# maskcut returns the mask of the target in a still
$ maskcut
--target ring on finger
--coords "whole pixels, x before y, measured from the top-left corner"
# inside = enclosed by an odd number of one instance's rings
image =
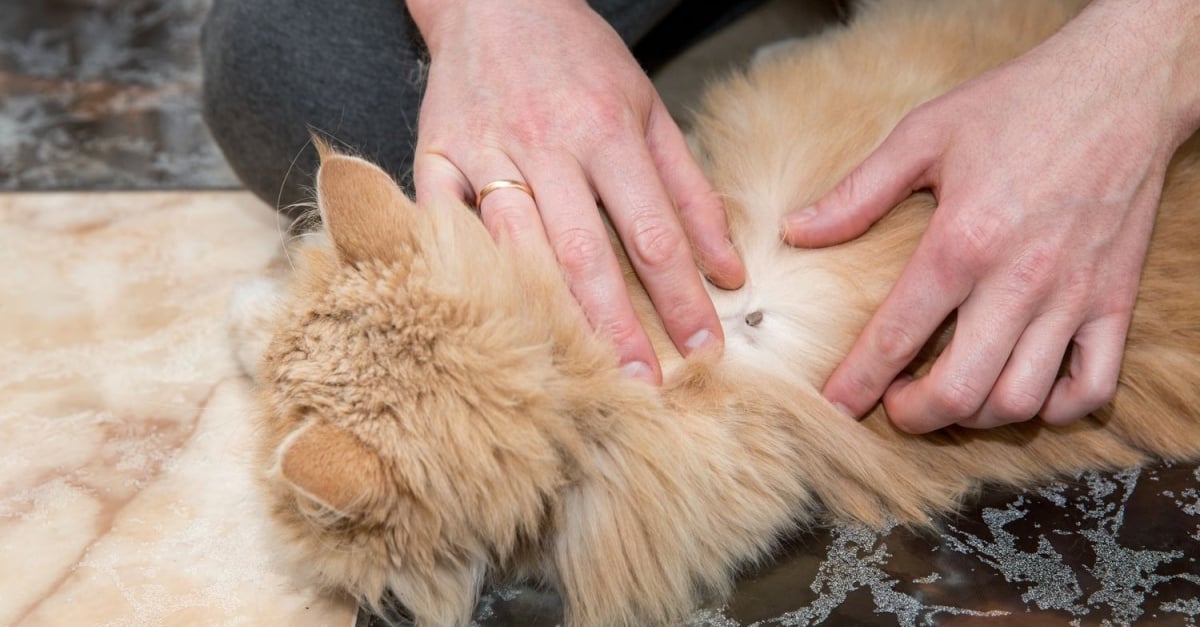
[[[530,196],[531,199],[535,197],[533,191],[528,185],[523,182],[510,179],[498,179],[487,184],[479,190],[476,196],[475,207],[481,207],[484,198],[489,194],[495,191],[508,188],[520,190]]]

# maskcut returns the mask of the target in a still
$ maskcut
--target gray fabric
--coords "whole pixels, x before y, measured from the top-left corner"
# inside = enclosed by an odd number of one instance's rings
[[[214,137],[239,178],[259,197],[287,212],[292,204],[308,200],[317,158],[313,149],[307,146],[310,128],[327,134],[380,165],[407,186],[409,181],[424,68],[423,46],[401,0],[355,0],[343,3],[324,0],[215,0],[203,32],[204,88],[203,114]],[[638,41],[681,0],[598,0],[592,4],[630,45]]]

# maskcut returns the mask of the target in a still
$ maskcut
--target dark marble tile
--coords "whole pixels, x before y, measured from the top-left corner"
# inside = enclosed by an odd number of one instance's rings
[[[199,114],[200,66],[199,35],[210,0],[0,0],[0,113],[0,190],[217,188],[239,186],[208,133]]]
[[[790,627],[808,625],[986,625],[1009,626],[1071,625],[1196,625],[1200,606],[1200,468],[1162,464],[1151,468],[1113,473],[1091,473],[1022,492],[988,491],[958,515],[944,520],[938,533],[923,534],[899,527],[882,533],[850,526],[822,529],[786,540],[769,564],[745,572],[728,603],[697,611],[687,623],[694,627]],[[480,627],[509,626],[550,627],[562,621],[556,596],[527,587],[493,589],[482,599],[475,619]],[[364,616],[359,625],[384,625]]]

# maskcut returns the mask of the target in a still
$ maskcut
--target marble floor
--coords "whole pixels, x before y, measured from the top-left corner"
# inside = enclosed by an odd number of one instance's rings
[[[284,228],[274,213],[237,186],[198,118],[195,38],[208,0],[0,0],[0,251],[0,435],[0,625],[365,625],[380,622],[357,612],[352,600],[325,595],[293,577],[277,563],[263,505],[251,473],[250,389],[230,353],[224,313],[234,287],[280,265]],[[987,493],[932,535],[836,526],[791,538],[770,563],[746,571],[733,598],[695,613],[689,624],[708,627],[830,625],[1196,625],[1200,610],[1200,468],[1161,465],[1117,473],[1091,473],[1019,493]],[[683,112],[706,75],[744,57],[760,41],[784,35],[808,14],[793,1],[775,0],[665,66],[656,78],[673,110]],[[552,626],[561,619],[555,597],[530,587],[489,590],[475,616],[480,626]]]
[[[198,44],[202,20],[210,0],[0,0],[0,153],[0,190],[94,190],[232,188],[239,184],[210,137],[200,116],[197,99],[201,78]]]
[[[0,322],[0,592],[0,625],[352,625],[355,608],[350,600],[325,597],[295,581],[273,562],[265,509],[252,476],[249,387],[230,353],[224,319],[232,287],[261,274],[279,255],[279,225],[275,214],[244,192],[133,192],[129,193],[8,193],[0,200]]]

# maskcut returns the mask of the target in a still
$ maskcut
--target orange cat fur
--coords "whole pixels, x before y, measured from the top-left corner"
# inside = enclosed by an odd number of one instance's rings
[[[784,212],[812,201],[869,153],[907,110],[1040,42],[1084,3],[1041,0],[945,0],[872,4],[850,25],[783,49],[710,90],[693,139],[713,182],[727,196],[734,241],[745,258],[749,279],[741,291],[712,293],[728,339],[724,354],[679,358],[631,275],[631,287],[664,364],[665,383],[660,390],[621,376],[612,346],[588,331],[555,266],[493,241],[469,209],[451,200],[418,209],[383,172],[363,160],[325,151],[316,189],[325,230],[300,248],[301,266],[272,320],[271,341],[254,369],[261,389],[263,463],[275,517],[300,569],[371,604],[391,590],[424,625],[466,625],[484,580],[501,574],[541,579],[560,591],[568,625],[644,625],[676,621],[705,594],[726,592],[734,567],[767,554],[780,534],[827,519],[925,525],[982,483],[1027,484],[1081,469],[1135,466],[1150,456],[1178,459],[1200,455],[1200,272],[1200,156],[1194,141],[1179,151],[1170,170],[1115,400],[1095,415],[1064,428],[1033,422],[987,431],[951,429],[920,437],[898,432],[878,409],[860,424],[841,416],[817,392],[897,275],[935,205],[929,194],[916,194],[863,237],[844,246],[800,251],[780,244],[776,225]],[[753,310],[764,314],[756,326],[745,321]]]

